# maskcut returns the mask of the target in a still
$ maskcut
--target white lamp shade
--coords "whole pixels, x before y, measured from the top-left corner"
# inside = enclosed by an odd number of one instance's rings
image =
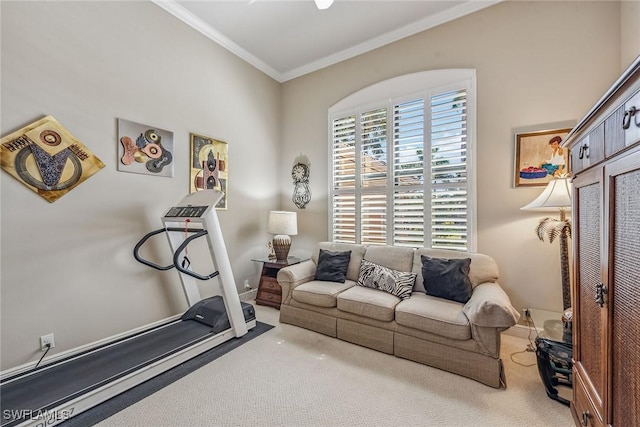
[[[571,204],[571,184],[569,178],[557,178],[550,181],[542,193],[535,199],[532,202],[521,208],[523,210],[537,210],[541,211],[548,210],[556,210],[570,208]]]
[[[270,211],[268,223],[268,233],[280,235],[297,235],[297,216],[296,212],[278,211]]]
[[[332,5],[333,1],[334,0],[315,0],[315,3],[316,5],[319,10],[323,10],[328,8]]]

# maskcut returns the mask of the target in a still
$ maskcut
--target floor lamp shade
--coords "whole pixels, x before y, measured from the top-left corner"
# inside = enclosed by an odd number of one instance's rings
[[[273,239],[273,246],[276,256],[277,261],[286,261],[287,259],[291,244],[291,240],[290,235],[297,235],[297,216],[296,212],[278,211],[272,211],[269,213],[268,232],[275,235]]]
[[[524,210],[562,210],[571,207],[571,186],[569,178],[557,178],[550,181],[545,189],[538,197],[528,204],[520,209]]]

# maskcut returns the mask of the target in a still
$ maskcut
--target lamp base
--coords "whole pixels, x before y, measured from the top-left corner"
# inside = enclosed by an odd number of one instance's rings
[[[288,255],[291,245],[291,239],[289,235],[275,235],[272,242],[273,246],[275,252],[277,261],[287,261]]]

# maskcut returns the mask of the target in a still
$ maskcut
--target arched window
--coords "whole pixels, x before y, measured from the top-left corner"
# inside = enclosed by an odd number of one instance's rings
[[[329,109],[330,211],[329,220],[330,240],[339,242],[453,249],[475,251],[476,196],[475,181],[475,70],[451,69],[420,72],[390,79],[365,88],[340,101]]]

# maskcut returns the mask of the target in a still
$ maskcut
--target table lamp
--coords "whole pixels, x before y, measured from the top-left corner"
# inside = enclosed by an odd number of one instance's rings
[[[272,241],[277,261],[286,261],[287,259],[291,244],[291,240],[290,235],[297,235],[297,216],[296,212],[278,211],[270,211],[268,223],[268,233],[275,234]]]
[[[570,220],[566,218],[566,210],[571,207],[571,184],[569,177],[561,177],[552,179],[542,193],[530,203],[520,209],[525,210],[550,211],[559,211],[561,219],[551,218],[542,218],[536,228],[536,234],[541,241],[544,241],[544,235],[547,235],[551,244],[556,237],[559,237],[560,245],[561,266],[563,305],[563,310],[570,308],[571,304],[567,239],[571,236],[571,225]]]

